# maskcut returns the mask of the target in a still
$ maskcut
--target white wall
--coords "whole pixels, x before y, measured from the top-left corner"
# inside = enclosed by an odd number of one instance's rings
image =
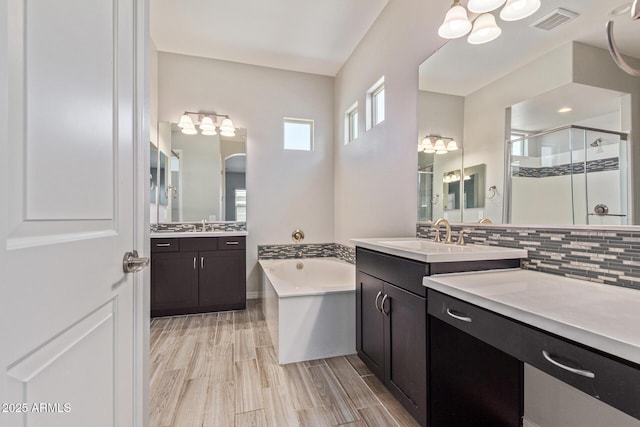
[[[290,234],[296,228],[304,229],[307,243],[333,242],[334,218],[333,173],[333,79],[329,77],[161,52],[159,56],[159,107],[158,120],[176,122],[184,110],[213,112],[230,115],[236,127],[247,128],[247,225],[249,234],[247,238],[247,289],[250,296],[259,291],[259,269],[257,265],[257,244],[291,243]],[[313,152],[283,151],[283,116],[315,120],[315,143]],[[409,202],[416,204],[413,197]]]
[[[439,5],[422,0],[391,0],[335,78],[335,139],[336,143],[335,162],[335,241],[346,244],[353,237],[415,236],[417,181],[416,177],[417,163],[417,117],[418,65],[445,42],[436,35],[440,22],[450,5],[446,1]],[[365,93],[381,76],[385,76],[386,121],[365,132],[364,111],[359,123],[359,138],[346,145],[342,144],[344,133],[344,112],[357,100],[359,106],[365,106]]]
[[[504,184],[505,108],[524,100],[546,92],[571,82],[571,45],[567,44],[478,90],[465,98],[465,119],[464,132],[465,144],[464,161],[465,165],[486,164],[486,186],[497,186],[497,196],[485,201],[485,215],[495,223],[502,223]]]
[[[158,122],[157,118],[158,110],[158,51],[154,42],[150,38],[150,53],[149,57],[150,67],[150,75],[149,80],[150,84],[149,93],[149,114],[150,124],[149,122],[150,139],[157,147],[158,143],[158,131],[157,126]]]
[[[218,135],[212,136],[203,135],[199,133],[195,135],[186,135],[179,131],[171,131],[171,148],[182,150],[180,158],[181,178],[181,186],[182,192],[181,197],[183,221],[215,221],[219,219],[221,196],[221,186],[220,188],[222,165],[220,151],[220,139]]]

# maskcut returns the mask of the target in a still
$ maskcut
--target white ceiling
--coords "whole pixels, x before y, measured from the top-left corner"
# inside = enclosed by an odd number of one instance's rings
[[[570,83],[554,90],[524,101],[512,106],[511,123],[512,129],[534,132],[551,129],[565,125],[578,122],[611,113],[619,112],[621,107],[621,98],[624,94],[615,91],[573,83]],[[565,113],[559,113],[558,109],[568,106],[572,111]]]
[[[331,76],[336,75],[389,0],[333,0],[311,1],[289,0],[233,0],[229,1],[211,0],[150,0],[150,17],[151,37],[160,51],[177,53]]]
[[[465,96],[522,66],[534,59],[572,40],[606,48],[605,23],[610,19],[614,20],[616,41],[622,52],[635,57],[640,57],[640,22],[631,20],[629,14],[613,17],[609,16],[609,12],[619,6],[630,2],[630,0],[542,0],[542,6],[534,15],[521,21],[511,22],[497,21],[504,33],[497,39],[484,45],[469,45],[464,38],[451,40],[429,58],[420,66],[420,89],[442,93]],[[565,8],[580,14],[578,18],[549,32],[528,26],[557,7]]]

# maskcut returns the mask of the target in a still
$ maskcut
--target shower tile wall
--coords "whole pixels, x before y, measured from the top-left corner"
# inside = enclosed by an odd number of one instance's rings
[[[528,258],[522,260],[522,268],[618,286],[640,289],[640,232],[566,229],[538,229],[465,224],[464,226],[453,225],[452,230],[456,233],[462,228],[471,230],[467,243],[528,249]],[[430,224],[417,224],[417,237],[433,239],[435,232],[430,230]]]
[[[562,176],[572,174],[580,174],[584,173],[584,162],[576,162],[550,167],[532,167],[512,166],[512,176],[515,177],[541,178],[557,176]],[[588,173],[607,171],[614,171],[619,169],[619,157],[600,159],[587,161],[587,169]]]

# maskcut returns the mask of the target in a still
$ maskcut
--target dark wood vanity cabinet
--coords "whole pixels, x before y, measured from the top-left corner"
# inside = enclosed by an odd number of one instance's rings
[[[151,240],[151,316],[158,316],[241,309],[246,308],[246,240],[244,236],[231,237],[155,238]]]
[[[610,355],[442,293],[430,289],[428,296],[430,347],[430,412],[431,426],[469,425],[522,426],[523,404],[523,362],[533,366],[585,393],[640,420],[640,365]]]
[[[432,263],[421,262],[357,247],[356,253],[356,350],[361,359],[423,427],[430,422],[429,405],[429,343],[430,339],[427,312],[427,290],[422,283],[424,277],[433,274],[519,267],[520,259]],[[483,425],[473,423],[463,424],[433,424],[434,425]]]
[[[365,363],[421,425],[426,425],[427,405],[427,364],[426,291],[421,284],[426,264],[374,252],[358,248],[357,253],[356,320],[356,347],[359,356]],[[413,282],[419,286],[406,285]],[[394,267],[388,270],[385,265]],[[420,295],[411,291],[425,293]],[[382,278],[375,277],[370,272]],[[407,287],[413,291],[402,288]]]

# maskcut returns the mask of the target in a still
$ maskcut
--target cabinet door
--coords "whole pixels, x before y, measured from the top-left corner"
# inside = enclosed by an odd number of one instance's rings
[[[378,307],[382,298],[383,282],[358,270],[357,274],[356,299],[356,348],[359,356],[376,375],[382,380],[384,380],[384,318]]]
[[[384,313],[385,383],[391,392],[422,425],[426,425],[427,395],[427,358],[426,299],[389,284],[385,282],[384,289],[385,298],[382,307]]]
[[[177,253],[154,253],[151,262],[152,273],[151,296],[151,309],[152,315],[165,315],[185,313],[198,306],[198,280],[197,253],[193,252]]]
[[[430,344],[430,423],[432,427],[463,426],[494,426],[517,427],[522,425],[523,379],[523,364],[519,360],[452,326],[433,316],[429,316]]]
[[[244,309],[246,306],[245,251],[231,251],[199,252],[199,264],[200,268],[199,281],[199,305],[201,309],[210,311],[223,310]]]

